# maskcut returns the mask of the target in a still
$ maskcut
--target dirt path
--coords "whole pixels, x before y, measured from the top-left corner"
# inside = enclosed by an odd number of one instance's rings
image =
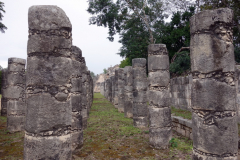
[[[174,140],[172,140],[173,144],[173,147],[171,147],[167,150],[155,150],[149,147],[148,142],[149,134],[148,136],[148,131],[141,130],[132,126],[133,122],[132,119],[124,118],[124,114],[117,111],[112,104],[105,99],[101,94],[97,93],[94,96],[94,100],[93,104],[88,121],[88,128],[84,132],[84,144],[83,148],[74,155],[75,159],[87,159],[91,160],[96,159],[102,160],[115,159],[120,159],[124,160],[131,159],[160,159],[164,160],[181,159],[191,159],[192,141],[182,137],[178,136],[174,133],[173,136]]]

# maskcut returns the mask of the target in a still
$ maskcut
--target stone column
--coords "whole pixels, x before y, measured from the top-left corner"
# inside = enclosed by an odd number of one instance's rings
[[[148,126],[148,116],[147,97],[147,83],[146,64],[146,59],[142,58],[136,58],[132,60],[133,74],[133,125],[136,127],[140,128],[144,128]]]
[[[25,59],[15,58],[9,58],[8,61],[8,69],[7,74],[8,72],[6,84],[7,86],[4,92],[4,93],[3,97],[6,98],[7,102],[7,129],[11,132],[15,132],[24,130],[25,116],[26,105],[25,100],[25,86],[26,80],[25,67],[26,61]]]
[[[171,119],[170,96],[170,82],[169,65],[169,61],[168,52],[165,44],[152,44],[148,46],[148,62],[149,78],[148,76],[149,82],[149,118],[150,122],[149,131],[149,136],[150,146],[154,148],[161,149],[167,149],[172,136],[171,131]]]
[[[1,116],[7,116],[7,99],[4,97],[5,93],[4,93],[7,87],[7,73],[8,75],[7,69],[3,69],[2,72],[2,77],[1,92],[2,95],[1,100]]]
[[[125,76],[125,98],[124,109],[125,117],[132,118],[133,116],[132,106],[133,104],[133,71],[131,66],[127,66],[124,68]]]
[[[118,111],[122,113],[124,113],[124,70],[123,68],[119,68],[118,71]]]
[[[112,104],[114,104],[115,94],[115,75],[113,75],[112,78]]]
[[[90,80],[91,74],[90,76],[90,72],[88,69],[87,74],[87,82],[86,80],[87,84],[86,82],[87,86],[87,117],[89,117],[90,111],[90,107],[91,103],[90,105],[91,98],[91,96],[90,89],[91,89],[90,86]]]
[[[112,75],[109,79],[109,101],[112,102]]]
[[[236,98],[236,92],[234,80],[235,65],[233,39],[232,32],[233,11],[226,8],[222,8],[220,9],[203,11],[191,17],[190,22],[191,28],[190,32],[191,36],[190,50],[191,54],[191,68],[193,77],[191,98],[192,96],[192,122],[193,144],[193,159],[200,160],[216,159],[221,160],[225,159],[232,160],[236,160],[238,152],[238,138],[237,115],[237,110],[235,102]]]
[[[72,120],[72,110],[71,99],[74,94],[71,90],[72,86],[73,77],[79,74],[79,70],[75,68],[80,68],[79,63],[75,63],[71,57],[72,37],[71,31],[72,27],[71,23],[63,10],[56,6],[45,5],[33,6],[29,8],[28,16],[29,32],[27,51],[28,56],[27,61],[26,94],[27,98],[26,101],[27,107],[24,146],[24,160],[35,159],[60,159],[58,160],[72,159],[72,145],[71,140],[72,136],[71,132]]]
[[[82,117],[83,129],[86,129],[87,127],[88,110],[88,101],[87,97],[88,81],[87,71],[85,59],[83,56],[81,59],[81,63],[82,79],[82,97],[85,97],[83,98],[82,99],[82,109],[81,113]]]
[[[118,70],[120,69],[116,69],[115,72],[115,88],[114,86],[115,90],[114,99],[114,104],[115,108],[118,108]]]
[[[81,110],[82,112],[82,102],[81,104],[82,96],[82,79],[81,68],[74,68],[78,74],[74,75],[73,76],[71,79],[71,90],[72,94],[70,97],[70,103],[72,107],[72,127],[71,125],[72,133],[72,151],[79,149],[83,146],[83,129]],[[81,49],[75,46],[72,46],[72,57],[73,63],[75,63],[79,66],[81,66],[81,61],[82,53]]]

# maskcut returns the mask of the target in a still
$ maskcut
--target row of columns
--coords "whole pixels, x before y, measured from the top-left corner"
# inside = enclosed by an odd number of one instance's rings
[[[48,6],[33,6],[29,8],[29,15],[28,19],[29,29],[29,36],[27,50],[27,68],[25,72],[26,60],[18,58],[8,58],[8,69],[3,69],[2,88],[2,97],[1,116],[7,116],[7,128],[10,132],[25,131],[24,142],[24,159],[72,159],[72,153],[83,146],[83,131],[87,126],[87,121],[92,103],[93,99],[93,80],[87,68],[81,49],[72,45],[72,25],[68,18],[62,9],[56,6]]]
[[[236,160],[238,149],[237,108],[236,104],[235,67],[232,28],[233,13],[230,9],[222,8],[221,9],[211,10],[201,12],[190,18],[191,28],[191,42],[190,46],[191,52],[191,67],[193,78],[191,90],[192,129],[193,135],[193,160],[224,159]],[[168,52],[165,44],[153,44],[148,46],[148,79],[146,73],[146,59],[138,58],[132,60],[132,67],[130,66],[116,70],[114,78],[118,83],[114,82],[115,97],[113,103],[118,110],[125,113],[125,117],[133,118],[133,125],[140,128],[149,127],[150,146],[159,149],[164,149],[168,147],[171,139],[171,108],[169,62]]]

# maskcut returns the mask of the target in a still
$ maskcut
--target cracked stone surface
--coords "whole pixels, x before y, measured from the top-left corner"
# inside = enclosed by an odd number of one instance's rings
[[[171,124],[171,120],[170,97],[170,82],[169,63],[169,59],[167,49],[165,44],[152,44],[148,46],[148,56],[149,76],[148,78],[149,82],[148,87],[149,85],[148,99],[149,97],[149,124],[150,122],[149,129],[149,142],[151,147],[159,149],[164,149],[168,148],[170,139],[171,140],[172,136],[171,129],[172,131]]]
[[[75,125],[74,120],[79,119],[78,114],[73,114],[73,110],[77,112],[82,107],[72,107],[72,104],[81,104],[73,100],[74,98],[80,90],[80,84],[78,80],[81,76],[80,70],[75,68],[81,68],[79,58],[72,49],[72,26],[68,18],[63,10],[56,6],[43,6],[33,6],[29,8],[28,16],[29,32],[29,36],[27,50],[28,57],[27,62],[27,69],[28,73],[26,79],[26,102],[28,110],[26,114],[26,121],[24,147],[24,159],[72,159],[72,128]],[[81,126],[77,125],[74,127],[78,128]]]
[[[148,115],[147,100],[148,102],[147,93],[147,84],[148,82],[146,72],[146,59],[142,58],[136,58],[132,60],[133,80],[133,104],[132,108],[133,114],[133,122],[134,126],[140,128],[144,128],[148,126]],[[144,112],[145,110],[145,114]]]
[[[235,66],[232,30],[232,26],[233,14],[232,10],[225,8],[220,8],[222,9],[210,10],[201,12],[190,18],[191,30],[191,68],[193,75],[192,89],[191,93],[192,101],[192,109],[193,113],[192,117],[193,149],[193,160],[223,159],[236,160],[237,158],[238,146],[237,111],[236,102],[235,73]]]

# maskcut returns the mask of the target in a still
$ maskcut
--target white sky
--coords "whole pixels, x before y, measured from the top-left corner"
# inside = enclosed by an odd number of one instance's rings
[[[70,20],[72,24],[73,45],[78,46],[82,51],[85,58],[88,69],[96,74],[102,73],[104,68],[107,68],[114,65],[119,64],[122,59],[119,55],[115,54],[120,50],[121,45],[118,41],[118,36],[115,36],[114,42],[110,42],[107,38],[108,34],[108,29],[103,27],[98,27],[95,25],[89,25],[89,18],[91,15],[86,11],[88,6],[87,0],[0,0],[6,4],[4,8],[6,12],[4,15],[2,23],[6,25],[8,29],[7,29],[5,33],[0,33],[0,64],[3,68],[7,67],[8,58],[13,57],[22,58],[26,59],[27,57],[28,24],[28,8],[33,5],[56,5],[64,10]]]

